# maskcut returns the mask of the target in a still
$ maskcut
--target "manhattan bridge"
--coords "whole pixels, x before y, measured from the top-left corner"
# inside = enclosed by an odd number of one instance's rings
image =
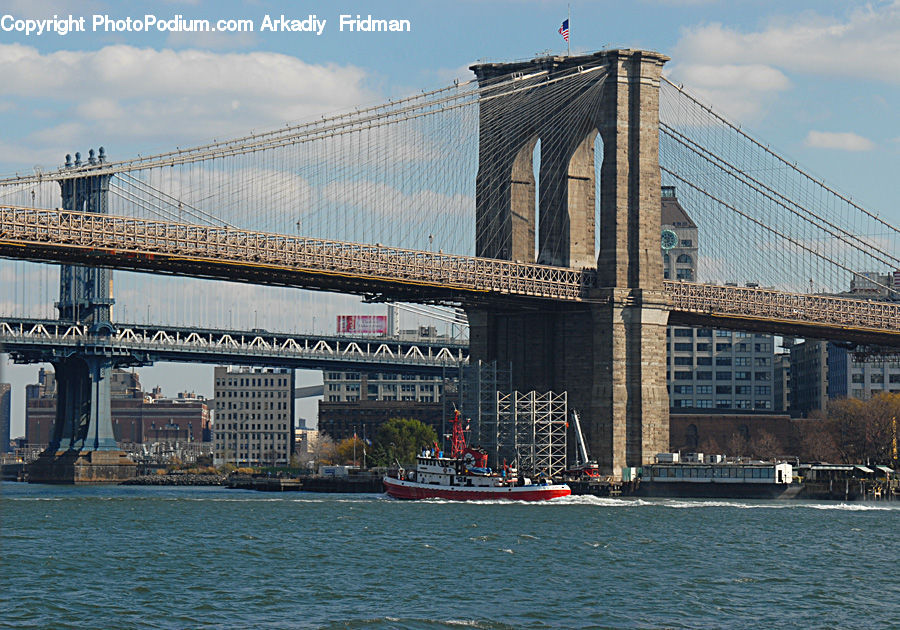
[[[836,340],[868,346],[900,347],[900,301],[894,285],[877,286],[890,299],[875,301],[843,296],[854,281],[877,285],[866,272],[900,270],[899,229],[784,158],[661,75],[667,56],[641,50],[610,50],[587,55],[472,66],[476,79],[375,106],[208,144],[122,160],[100,152],[68,157],[60,169],[0,179],[0,257],[45,264],[32,265],[4,288],[3,303],[16,303],[19,312],[0,313],[0,343],[19,361],[52,361],[60,377],[60,407],[52,448],[115,449],[103,400],[109,368],[164,360],[241,360],[301,366],[369,362],[384,368],[435,370],[470,359],[509,363],[515,389],[565,391],[581,415],[590,449],[608,473],[644,463],[668,447],[668,396],[666,386],[666,325],[701,326]],[[223,310],[248,313],[256,305],[240,301],[235,283],[265,284],[286,297],[298,288],[360,296],[371,302],[403,302],[466,310],[470,343],[418,348],[318,339],[222,325]],[[700,230],[696,281],[664,280],[660,211],[662,186],[672,187]],[[112,269],[150,274],[117,273],[116,290],[148,293],[184,326],[173,332],[171,321],[146,321],[140,326],[113,319]],[[285,305],[282,330],[297,313]]]

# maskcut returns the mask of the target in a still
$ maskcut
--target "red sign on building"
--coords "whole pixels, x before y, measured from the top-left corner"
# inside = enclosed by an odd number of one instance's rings
[[[337,334],[386,334],[387,328],[387,317],[380,315],[339,315],[337,318]]]

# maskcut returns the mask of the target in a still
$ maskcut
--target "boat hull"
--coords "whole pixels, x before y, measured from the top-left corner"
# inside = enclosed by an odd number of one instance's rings
[[[717,498],[740,499],[775,499],[796,498],[801,489],[799,484],[717,483],[666,482],[643,482],[633,491],[633,496],[642,497],[675,498]]]
[[[493,487],[442,486],[430,484],[422,484],[385,477],[384,484],[387,494],[397,499],[441,499],[462,501],[473,500],[503,500],[526,501],[541,501],[571,495],[571,490],[566,484],[557,484],[544,486],[534,485],[525,486]]]

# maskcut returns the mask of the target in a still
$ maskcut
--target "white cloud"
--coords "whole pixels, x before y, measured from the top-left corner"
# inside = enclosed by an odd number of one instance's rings
[[[121,45],[109,46],[93,51],[62,51],[43,53],[32,47],[9,43],[0,47],[0,98],[9,102],[37,98],[44,106],[56,109],[65,122],[18,140],[6,139],[11,144],[54,146],[58,152],[101,142],[109,148],[138,140],[145,144],[168,147],[176,137],[183,145],[277,126],[289,121],[302,120],[378,100],[365,86],[366,74],[361,68],[331,64],[310,64],[291,56],[270,52],[222,53],[194,50],[159,50]],[[126,157],[111,153],[110,158]]]
[[[876,145],[870,140],[857,134],[850,132],[827,132],[811,130],[808,134],[804,141],[807,146],[815,148],[836,149],[848,151],[868,151],[874,149]]]
[[[748,64],[744,65],[732,64],[715,65],[704,63],[680,66],[675,74],[680,82],[686,85],[703,102],[714,104],[716,109],[725,112],[731,117],[738,120],[746,120],[758,116],[764,109],[765,103],[771,94],[790,88],[790,81],[784,74],[775,68],[758,64]]]
[[[713,58],[724,64],[762,64],[808,74],[870,79],[890,83],[900,83],[900,12],[900,1],[878,6],[869,5],[853,11],[843,21],[810,12],[775,19],[763,30],[745,33],[719,24],[702,25],[685,31],[675,50],[674,59],[694,63]]]
[[[681,82],[730,116],[743,119],[761,114],[778,93],[790,87],[789,74],[798,74],[871,80],[891,84],[900,84],[900,2],[867,6],[853,10],[842,18],[827,17],[811,11],[772,19],[762,29],[746,32],[718,23],[700,25],[684,29],[673,52],[668,74],[674,81]]]

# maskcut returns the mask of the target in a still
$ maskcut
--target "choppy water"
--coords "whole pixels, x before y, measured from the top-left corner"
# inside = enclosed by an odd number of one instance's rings
[[[191,627],[254,628],[895,628],[900,627],[900,504],[830,504],[747,501],[624,500],[572,497],[541,504],[401,502],[374,495],[268,494],[212,488],[100,487],[70,488],[3,483],[1,502],[0,626],[71,628]]]

